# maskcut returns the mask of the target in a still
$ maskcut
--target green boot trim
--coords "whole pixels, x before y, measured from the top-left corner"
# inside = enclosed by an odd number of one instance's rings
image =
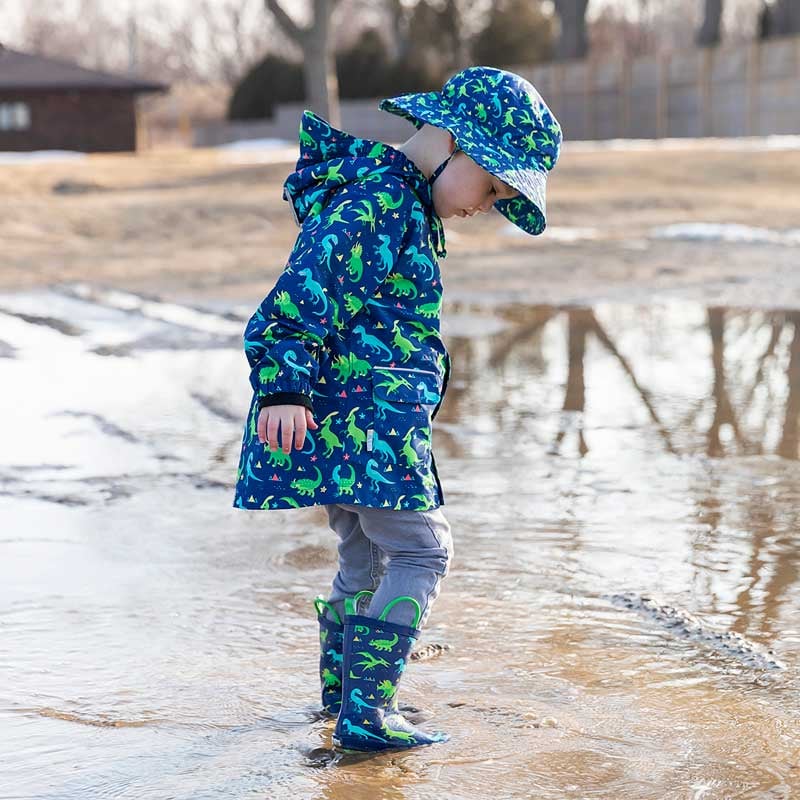
[[[317,615],[322,616],[324,612],[320,608],[321,606],[327,608],[335,618],[335,624],[342,625],[341,617],[335,607],[321,596],[317,596],[313,602]],[[374,594],[374,592],[370,590],[362,590],[354,595],[353,600],[356,607],[357,607],[361,595]],[[350,598],[345,598],[345,605],[349,599]]]
[[[399,602],[408,601],[412,603],[415,607],[414,618],[411,627],[417,629],[421,613],[421,608],[419,603],[415,598],[408,596],[399,596],[389,602],[379,616],[378,619],[382,621],[387,621],[386,616],[393,606]]]

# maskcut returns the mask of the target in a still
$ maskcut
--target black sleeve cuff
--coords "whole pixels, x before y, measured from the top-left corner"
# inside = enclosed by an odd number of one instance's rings
[[[311,398],[304,394],[291,392],[280,392],[267,395],[263,397],[259,398],[258,404],[259,410],[267,406],[282,404],[291,404],[302,405],[314,412],[313,405]]]

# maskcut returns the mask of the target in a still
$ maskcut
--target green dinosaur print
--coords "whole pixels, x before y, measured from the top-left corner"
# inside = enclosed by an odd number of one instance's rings
[[[332,318],[332,322],[335,329],[340,332],[346,329],[346,323],[340,319],[339,312],[339,305],[333,297],[329,296],[328,299],[330,304],[333,308]]]
[[[382,212],[385,213],[389,210],[393,210],[401,207],[404,201],[402,196],[393,202],[391,195],[387,192],[380,191],[376,193],[378,204]]]
[[[439,291],[437,300],[433,302],[416,306],[415,309],[416,313],[426,318],[437,318],[440,314],[442,294]]]
[[[347,225],[348,223],[342,215],[345,207],[350,204],[351,200],[344,200],[333,210],[325,226],[325,230],[335,224]]]
[[[344,294],[345,303],[345,307],[349,314],[353,316],[360,311],[364,304],[361,300],[352,293],[349,292]]]
[[[366,440],[366,434],[364,430],[358,427],[355,416],[360,407],[354,407],[348,414],[346,418],[348,423],[347,434],[350,438],[353,445],[356,449],[356,453],[360,453]]]
[[[324,454],[325,458],[330,458],[336,448],[343,448],[344,446],[339,438],[331,429],[332,421],[333,417],[337,416],[339,412],[333,411],[322,420],[318,433],[319,437],[324,443],[326,448]]]
[[[409,429],[403,438],[403,446],[400,452],[401,456],[406,459],[406,466],[410,468],[416,465],[421,460],[415,448],[411,443],[411,439],[416,428],[415,426]]]
[[[339,355],[332,359],[332,364],[337,373],[337,380],[341,383],[346,381],[351,376],[352,372],[351,359],[346,356]]]
[[[285,468],[290,470],[292,466],[292,458],[290,453],[285,453],[279,449],[272,452],[265,444],[264,450],[269,466]]]
[[[418,293],[412,281],[404,277],[399,273],[392,273],[386,277],[386,282],[390,287],[390,294],[400,296],[409,296],[416,297]]]
[[[300,495],[305,496],[313,496],[322,482],[322,474],[318,467],[314,467],[317,474],[315,479],[302,478],[291,481],[290,487],[297,490]]]
[[[271,357],[266,355],[266,359],[271,363],[269,365],[261,367],[259,370],[259,381],[262,383],[270,383],[274,381],[281,368],[280,364]]]
[[[284,502],[293,507],[298,508],[302,507],[296,499],[295,497],[284,496],[280,498],[280,502]]]
[[[436,329],[427,327],[422,323],[416,320],[408,320],[407,323],[413,327],[417,328],[417,332],[410,333],[409,335],[421,343],[423,343],[428,338],[436,338],[440,335]]]
[[[359,215],[355,217],[355,221],[369,223],[371,232],[374,232],[376,219],[374,210],[372,204],[367,200],[362,200],[361,203],[363,207],[359,213]]]
[[[367,360],[359,358],[352,351],[350,354],[350,376],[362,377],[369,373],[371,366]]]
[[[334,480],[336,481],[339,488],[339,493],[342,494],[353,495],[353,487],[356,477],[356,472],[352,464],[349,464],[350,474],[347,478],[341,477],[341,465],[337,464],[332,473]]]
[[[282,314],[293,319],[300,319],[300,314],[299,310],[292,300],[288,292],[286,291],[281,291],[276,295],[275,304],[279,309]]]
[[[347,263],[347,269],[352,277],[354,282],[358,282],[361,280],[363,272],[363,263],[361,258],[362,250],[362,245],[359,243],[355,243],[351,249],[351,256]]]
[[[410,359],[413,352],[418,352],[422,349],[414,346],[410,339],[404,337],[400,331],[399,324],[399,320],[395,320],[392,329],[394,334],[392,344],[402,353],[401,361],[405,363]]]
[[[396,694],[397,688],[390,680],[386,679],[377,684],[377,689],[382,693],[384,701],[390,699]]]
[[[395,739],[410,743],[416,741],[411,733],[404,731],[391,729],[385,719],[380,726],[388,738]]]
[[[321,673],[321,677],[324,683],[325,687],[341,686],[341,680],[326,667]]]
[[[312,149],[317,149],[317,144],[313,137],[306,131],[301,129],[299,133],[299,139],[301,146]]]
[[[347,180],[341,173],[341,170],[343,166],[343,162],[337,163],[339,164],[333,163],[328,167],[327,171],[320,176],[321,180],[328,182],[339,181],[346,184]]]
[[[388,667],[389,663],[384,659],[375,657],[367,651],[360,651],[355,654],[364,657],[361,661],[356,662],[354,666],[360,666],[366,671],[374,668],[379,665]]]
[[[387,380],[383,382],[375,384],[376,387],[384,388],[386,390],[386,394],[390,394],[398,390],[402,385],[410,389],[412,388],[411,383],[401,375],[391,373],[387,376]]]
[[[391,639],[373,639],[368,642],[369,645],[377,650],[386,652],[391,651],[394,646],[398,643],[399,639],[398,635],[394,633]]]

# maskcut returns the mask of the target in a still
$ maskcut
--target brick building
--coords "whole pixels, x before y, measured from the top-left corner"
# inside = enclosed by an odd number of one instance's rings
[[[12,50],[0,44],[0,151],[27,151],[56,149],[89,152],[131,151],[136,149],[136,123],[135,104],[137,94],[166,91],[169,87],[165,84],[146,82],[84,68],[73,63]]]

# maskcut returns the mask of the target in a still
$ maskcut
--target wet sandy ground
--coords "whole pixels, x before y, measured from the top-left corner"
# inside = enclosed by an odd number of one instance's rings
[[[400,699],[431,710],[430,726],[450,732],[451,742],[401,753],[342,757],[331,750],[332,723],[316,720],[318,639],[311,599],[328,588],[335,569],[335,545],[322,508],[246,513],[231,507],[235,465],[250,392],[240,333],[251,308],[240,300],[167,302],[94,283],[58,282],[47,288],[0,294],[0,540],[0,798],[507,798],[700,799],[791,798],[800,793],[798,526],[799,501],[800,313],[789,308],[731,308],[666,297],[643,304],[619,298],[569,305],[446,303],[443,327],[454,369],[433,437],[457,553],[421,643],[448,643],[451,649],[406,671]]]

